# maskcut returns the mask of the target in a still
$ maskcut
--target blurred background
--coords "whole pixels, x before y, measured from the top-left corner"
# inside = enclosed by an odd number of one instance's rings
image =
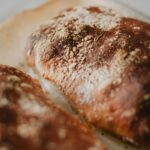
[[[14,15],[23,10],[29,9],[37,6],[41,4],[46,2],[48,0],[0,0],[0,22],[2,22],[6,20],[10,17]],[[109,1],[113,1],[119,3],[120,3],[132,9],[134,9],[140,12],[144,15],[148,17],[150,17],[150,0],[111,0]],[[108,1],[110,0],[106,0]]]
[[[6,20],[12,16],[13,16],[19,12],[21,12],[23,10],[30,9],[35,7],[41,4],[46,2],[48,0],[0,0],[0,22],[2,22]]]
[[[137,10],[150,17],[150,0],[112,0],[114,1],[122,3],[128,5],[128,7],[130,7]]]

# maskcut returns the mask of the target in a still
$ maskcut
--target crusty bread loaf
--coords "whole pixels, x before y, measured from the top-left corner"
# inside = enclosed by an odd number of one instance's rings
[[[98,127],[113,133],[134,144],[142,144],[150,140],[150,24],[135,19],[122,17],[110,9],[95,7],[88,7],[86,8],[79,7],[75,8],[69,9],[52,19],[48,25],[43,26],[31,35],[26,46],[27,54],[27,60],[29,65],[38,71],[40,75],[44,78],[54,82],[68,97],[69,101],[75,109],[91,123]]]
[[[0,65],[0,150],[93,150],[94,148],[97,150],[107,150],[96,138],[92,131],[82,124],[76,119],[72,117],[66,113],[60,108],[56,106],[45,96],[40,87],[37,81],[34,80],[30,77],[22,72],[14,68],[6,66]]]

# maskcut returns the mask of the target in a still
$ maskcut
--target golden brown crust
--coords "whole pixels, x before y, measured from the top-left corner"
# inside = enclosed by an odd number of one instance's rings
[[[84,125],[74,118],[70,116],[66,113],[60,108],[56,106],[45,96],[40,87],[38,83],[30,77],[22,72],[14,68],[2,65],[0,65],[0,149],[17,150],[78,150],[89,150],[93,148],[97,150],[106,150],[104,146],[96,138],[94,134]]]
[[[96,7],[84,8],[80,7],[66,10],[52,20],[49,25],[43,26],[30,36],[27,48],[27,59],[29,64],[33,67],[45,78],[52,81],[61,88],[64,93],[68,96],[70,102],[79,113],[86,117],[88,121],[92,123],[98,127],[114,133],[122,138],[135,144],[139,144],[150,140],[150,102],[149,104],[150,96],[150,28],[149,24],[130,18],[125,18],[120,16],[111,10]]]

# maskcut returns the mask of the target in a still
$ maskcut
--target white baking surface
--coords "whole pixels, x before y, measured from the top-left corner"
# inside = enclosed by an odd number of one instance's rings
[[[3,22],[9,18],[22,11],[28,9],[30,9],[39,5],[45,2],[47,0],[0,0],[0,22]],[[130,12],[133,13],[133,17],[135,11],[135,16],[139,16],[137,17],[142,18],[145,20],[146,18],[148,19],[150,15],[150,10],[149,5],[150,7],[150,1],[148,0],[110,0],[111,2],[115,2],[119,1],[118,5],[119,4],[122,4],[123,1],[123,7],[126,5],[129,9],[129,11],[131,7],[137,11],[132,10],[128,12],[130,15]],[[105,143],[109,146],[110,150],[150,150],[148,147],[148,149],[140,148],[136,148],[130,145],[127,145],[119,140],[110,135],[106,135],[106,132],[104,137],[100,134],[103,132],[97,132],[99,137],[100,136],[101,136]],[[7,64],[13,64],[12,59],[6,61],[2,59],[0,59],[0,63],[7,62],[11,62]],[[114,4],[110,3],[107,3],[107,0],[100,0],[98,1],[103,1],[106,6],[107,4],[111,6]],[[6,53],[6,56],[9,51],[5,51],[5,53],[1,48],[0,50],[0,55]],[[89,3],[92,4],[93,4],[95,0],[89,0]],[[54,92],[56,95],[57,98],[57,88]],[[85,1],[87,2],[88,0],[82,0],[80,1]],[[0,44],[3,44],[1,41],[0,42]],[[11,58],[13,57],[12,55]],[[61,0],[63,1],[65,0]],[[139,13],[140,12],[142,13]],[[54,91],[54,88],[53,89]]]
[[[6,20],[12,16],[23,10],[24,10],[35,7],[47,1],[48,0],[0,0],[0,22],[2,22]],[[144,15],[149,16],[150,16],[150,0],[114,0],[112,1],[122,3],[124,4],[131,8],[132,8],[139,11],[140,12]]]
[[[32,8],[37,6],[47,1],[48,0],[0,0],[0,22],[3,22],[16,14],[24,10]]]

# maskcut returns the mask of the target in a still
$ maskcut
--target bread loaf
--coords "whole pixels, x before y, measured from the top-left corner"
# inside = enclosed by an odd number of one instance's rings
[[[123,17],[118,14],[114,10],[101,7],[78,7],[65,10],[56,17],[52,19],[48,25],[44,25],[30,36],[26,48],[28,65],[38,71],[42,78],[46,79],[46,82],[52,81],[61,89],[68,98],[71,105],[77,110],[79,114],[83,116],[91,123],[97,127],[113,133],[125,140],[135,144],[142,144],[150,140],[150,24],[131,18]]]
[[[40,87],[37,81],[34,80],[30,77],[22,72],[14,68],[2,65],[0,65],[0,149],[3,150],[92,150],[92,148],[98,150],[106,150],[106,149],[95,136],[93,132],[80,122],[76,119],[65,112],[60,108],[54,104],[45,96]]]

